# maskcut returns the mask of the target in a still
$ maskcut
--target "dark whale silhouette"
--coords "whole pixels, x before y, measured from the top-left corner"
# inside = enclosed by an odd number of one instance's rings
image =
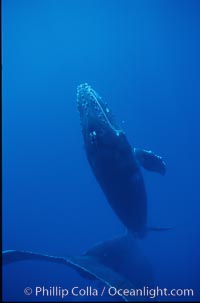
[[[61,264],[67,266],[69,266],[76,270],[83,278],[93,280],[99,280],[104,283],[109,287],[115,287],[118,289],[141,289],[145,286],[151,287],[155,287],[154,277],[151,266],[148,260],[141,252],[134,237],[127,233],[126,235],[117,237],[95,245],[80,256],[73,256],[61,257],[48,255],[27,251],[8,250],[3,252],[3,265],[7,265],[12,263],[26,260],[28,261],[35,260]],[[142,295],[138,297],[128,296],[122,296],[123,301],[133,301],[137,298],[137,301],[145,301],[149,298]]]
[[[65,257],[46,255],[35,252],[25,251],[8,250],[3,252],[3,265],[25,260],[41,260],[66,265],[75,269],[82,277],[92,280],[99,280],[109,286],[123,289],[142,288],[146,285],[151,287],[155,287],[154,278],[151,266],[146,258],[142,254],[133,235],[140,237],[144,236],[149,228],[147,228],[147,200],[144,182],[140,169],[141,165],[149,170],[165,174],[165,164],[162,158],[149,151],[133,148],[130,145],[124,133],[117,125],[109,107],[88,84],[83,84],[78,87],[78,106],[81,119],[81,123],[87,157],[96,178],[103,190],[110,204],[123,223],[127,228],[129,232],[122,236],[97,244],[79,256],[69,256]],[[122,295],[121,299],[125,301],[134,301],[135,297]],[[148,297],[143,296],[136,299],[146,301]],[[160,230],[160,228],[152,228],[152,230]]]
[[[112,208],[115,212],[121,221],[129,231],[137,237],[141,237],[145,236],[148,230],[161,230],[169,228],[147,228],[147,197],[143,177],[140,168],[142,166],[149,170],[157,172],[163,175],[165,174],[166,166],[162,158],[151,151],[135,148],[130,145],[124,132],[117,124],[110,108],[95,91],[86,83],[78,86],[77,91],[77,103],[80,116],[81,125],[87,158],[94,174]]]

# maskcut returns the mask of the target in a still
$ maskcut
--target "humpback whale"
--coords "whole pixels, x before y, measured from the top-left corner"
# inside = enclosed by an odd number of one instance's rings
[[[151,151],[131,147],[124,132],[117,124],[110,108],[92,88],[87,84],[82,84],[78,86],[77,95],[77,100],[82,130],[87,157],[93,172],[97,180],[106,196],[109,203],[122,222],[129,229],[127,234],[98,244],[89,249],[81,255],[64,257],[47,255],[29,251],[11,250],[3,251],[3,265],[26,260],[46,261],[69,266],[75,269],[82,277],[92,280],[99,280],[109,287],[114,287],[118,289],[123,289],[140,288],[146,285],[153,287],[155,286],[152,269],[148,261],[141,253],[133,235],[140,237],[144,236],[149,229],[156,230],[162,230],[168,228],[147,228],[147,199],[144,182],[140,167],[142,166],[148,170],[157,172],[163,175],[165,174],[166,166],[162,158]],[[125,301],[145,301],[149,299],[144,296],[135,298],[132,296],[121,295],[121,299]]]
[[[147,228],[147,196],[144,181],[140,167],[142,166],[148,170],[157,172],[164,176],[166,169],[166,165],[162,158],[151,151],[132,147],[129,142],[123,130],[118,125],[110,107],[102,99],[94,89],[86,83],[77,86],[77,105],[80,116],[80,120],[87,159],[95,176],[107,199],[112,208],[126,228],[131,233],[136,237],[142,238],[146,235],[148,230],[163,230],[169,228]]]
[[[79,256],[68,256],[66,257],[47,255],[35,252],[27,251],[11,250],[3,251],[2,257],[3,265],[5,266],[16,262],[25,261],[42,261],[60,264],[65,266],[69,266],[77,271],[79,275],[88,280],[98,280],[104,283],[108,287],[114,287],[117,289],[129,289],[142,288],[146,285],[149,287],[155,287],[154,275],[149,261],[141,252],[134,238],[129,234],[118,236],[116,238],[99,243],[95,245]],[[143,296],[126,296],[122,295],[121,299],[124,301],[148,301],[148,297]]]

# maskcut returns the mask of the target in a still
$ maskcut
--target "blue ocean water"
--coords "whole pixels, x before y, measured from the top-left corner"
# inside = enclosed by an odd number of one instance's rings
[[[156,285],[170,289],[174,288],[178,289],[189,288],[194,290],[194,296],[188,299],[195,301],[200,299],[200,263],[199,259],[200,251],[199,195],[200,147],[199,139],[200,123],[200,90],[199,85],[200,71],[200,3],[196,1],[177,1],[67,0],[19,1],[2,0],[2,25],[3,125],[3,249],[27,250],[56,256],[79,255],[97,242],[110,239],[125,232],[125,228],[111,209],[93,175],[86,159],[76,103],[76,87],[81,83],[88,82],[109,104],[125,131],[130,142],[133,146],[152,150],[163,157],[168,168],[165,177],[143,170],[148,196],[148,226],[171,226],[175,228],[171,231],[162,233],[151,233],[138,244],[151,263],[155,275]],[[23,292],[24,287],[37,284],[38,276],[44,285],[53,285],[55,279],[58,284],[76,285],[90,285],[73,270],[59,265],[33,262],[6,265],[3,272],[3,290],[4,300],[26,301],[27,297]],[[171,301],[187,301],[188,297],[177,297],[170,297]],[[55,299],[29,296],[30,301]]]

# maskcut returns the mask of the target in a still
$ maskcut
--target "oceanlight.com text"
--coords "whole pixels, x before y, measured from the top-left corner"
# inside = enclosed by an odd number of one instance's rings
[[[71,288],[64,288],[60,286],[53,286],[47,287],[43,286],[27,287],[24,289],[24,293],[26,296],[47,297],[59,297],[63,299],[69,296],[80,297],[96,297],[100,296],[101,297],[105,295],[112,297],[122,296],[125,297],[144,297],[152,299],[159,297],[194,297],[194,289],[175,289],[162,288],[158,287],[152,288],[146,286],[142,288],[135,289],[131,289],[111,287],[104,286],[104,287],[96,289],[91,286],[88,286],[84,288],[78,287],[80,286],[75,286]]]

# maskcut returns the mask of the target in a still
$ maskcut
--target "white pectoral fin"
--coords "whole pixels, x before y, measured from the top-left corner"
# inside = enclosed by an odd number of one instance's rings
[[[150,171],[154,171],[159,173],[163,175],[166,173],[166,165],[162,158],[154,153],[155,152],[144,150],[145,149],[134,148],[134,152],[135,156],[141,165],[146,169]]]

